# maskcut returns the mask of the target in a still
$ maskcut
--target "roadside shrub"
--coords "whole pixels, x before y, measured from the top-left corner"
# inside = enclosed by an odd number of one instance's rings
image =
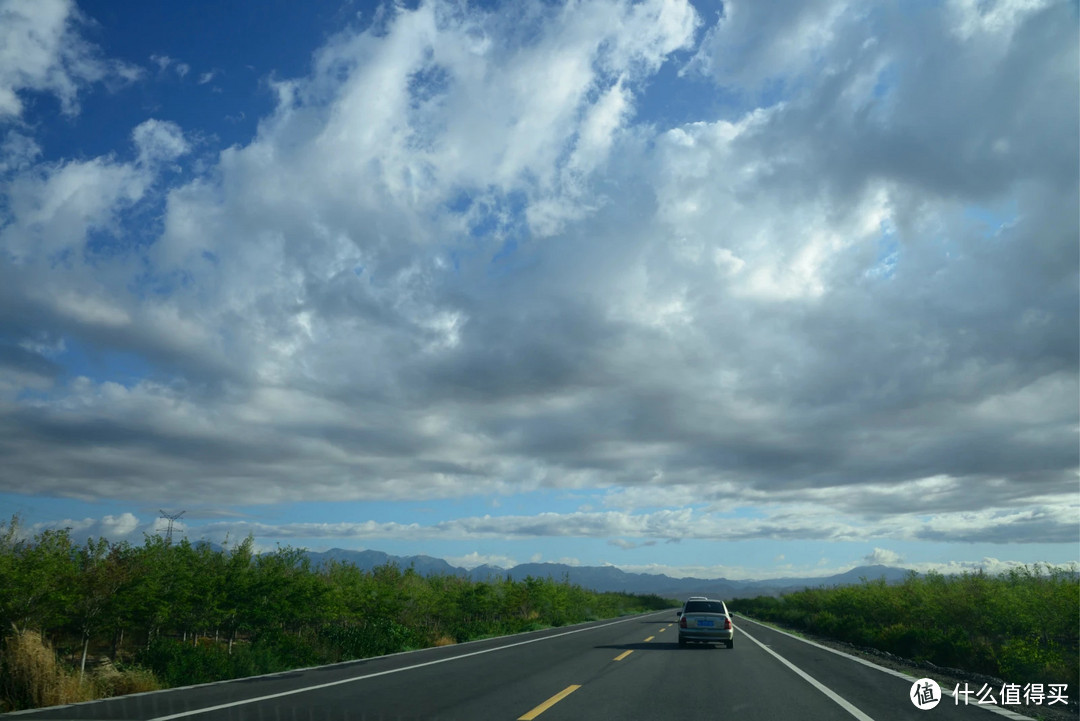
[[[189,685],[236,677],[234,670],[237,665],[224,647],[195,647],[169,638],[157,638],[152,641],[147,649],[139,655],[138,661],[146,667],[167,686]],[[238,658],[242,653],[243,645],[236,645],[233,652]]]
[[[60,663],[55,653],[38,632],[31,630],[21,630],[9,635],[4,641],[2,655],[0,659],[0,703],[4,707],[0,710],[9,711],[85,701],[95,698],[92,684],[85,682],[81,683],[77,672],[73,672]]]
[[[95,684],[97,691],[97,696],[102,698],[147,692],[161,689],[162,685],[150,670],[137,667],[132,667],[102,678],[95,679]]]
[[[889,585],[879,580],[848,587],[807,589],[775,598],[733,599],[730,606],[742,613],[855,644],[868,646],[909,658],[999,677],[1013,683],[1067,683],[1075,689],[1080,681],[1080,640],[1077,633],[1077,620],[1080,616],[1080,578],[1075,569],[1045,568],[1036,564],[993,576],[980,572],[947,577],[933,573],[921,577],[913,573],[900,584]]]
[[[1051,650],[1041,645],[1036,638],[1026,638],[1020,637],[1007,640],[1003,645],[999,653],[998,664],[1003,674],[1008,678],[1032,678],[1045,676],[1055,663],[1054,655]]]
[[[147,535],[142,546],[88,539],[82,547],[72,541],[68,531],[46,531],[24,539],[17,516],[8,524],[0,523],[0,636],[13,627],[37,629],[53,640],[67,666],[32,633],[11,635],[0,647],[0,702],[11,710],[180,685],[195,684],[392,653],[400,651],[667,608],[677,603],[654,596],[591,592],[569,583],[568,579],[496,577],[479,582],[453,575],[424,576],[388,563],[368,571],[347,563],[333,562],[314,568],[304,550],[282,546],[270,553],[255,553],[253,536],[224,549]],[[69,664],[84,652],[97,662],[81,684]],[[135,665],[125,672],[112,665],[122,659]]]

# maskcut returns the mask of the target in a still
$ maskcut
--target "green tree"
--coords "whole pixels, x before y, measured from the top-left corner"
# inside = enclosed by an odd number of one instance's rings
[[[75,553],[68,530],[44,530],[29,541],[23,539],[15,540],[12,533],[9,568],[10,585],[6,586],[4,603],[10,622],[22,629],[35,628],[45,634],[67,625],[76,591],[77,570],[74,557]]]
[[[76,582],[70,611],[72,622],[81,639],[82,649],[80,668],[80,683],[83,679],[89,644],[93,635],[111,622],[115,623],[113,617],[117,610],[115,605],[118,593],[129,578],[130,569],[124,547],[111,546],[105,538],[95,540],[91,538],[76,553]]]

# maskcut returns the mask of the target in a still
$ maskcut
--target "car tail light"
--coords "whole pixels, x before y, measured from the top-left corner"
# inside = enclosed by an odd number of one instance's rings
[[[685,616],[683,616],[680,620],[679,624],[680,628],[687,628],[687,621]]]
[[[732,628],[732,623],[730,617],[725,618],[724,630],[731,630]]]

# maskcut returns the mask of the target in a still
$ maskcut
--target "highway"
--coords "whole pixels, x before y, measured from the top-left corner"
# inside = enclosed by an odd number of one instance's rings
[[[218,721],[237,719],[274,720],[515,719],[551,721],[617,719],[712,719],[731,716],[745,721],[785,719],[815,720],[974,719],[1026,718],[1007,711],[956,703],[946,694],[936,708],[921,711],[909,700],[913,678],[904,678],[737,616],[735,647],[705,646],[678,647],[675,610],[662,612],[381,657],[317,668],[7,715],[13,719],[120,719]]]

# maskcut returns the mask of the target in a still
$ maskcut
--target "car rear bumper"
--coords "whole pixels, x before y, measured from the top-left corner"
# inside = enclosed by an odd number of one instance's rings
[[[724,642],[733,640],[733,629],[723,630],[687,629],[679,631],[679,641]]]

